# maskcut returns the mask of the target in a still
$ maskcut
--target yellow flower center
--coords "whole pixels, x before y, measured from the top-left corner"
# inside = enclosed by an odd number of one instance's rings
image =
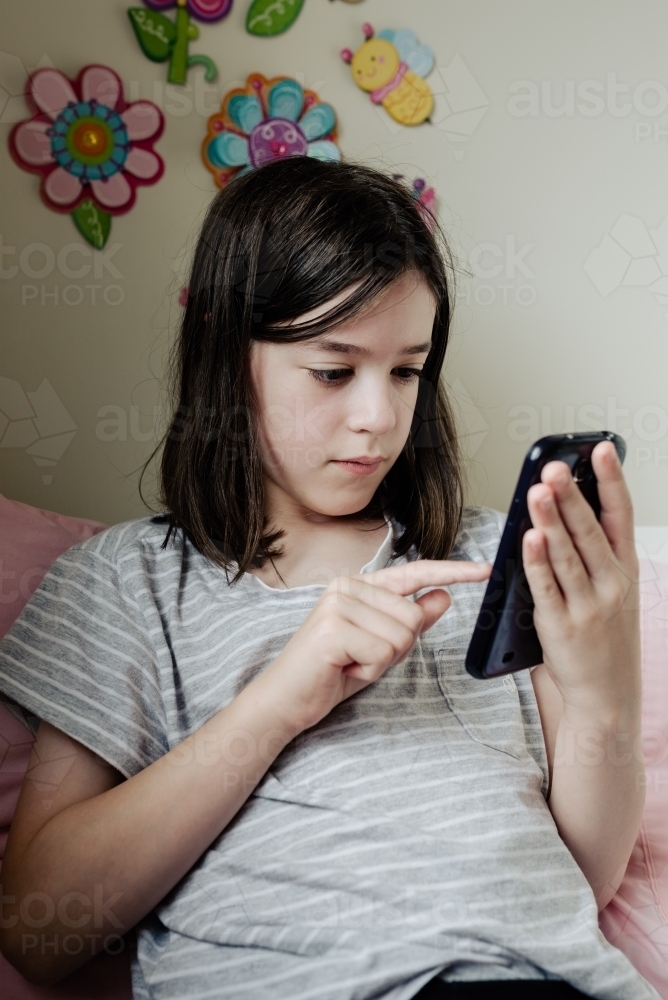
[[[88,156],[98,156],[104,153],[106,149],[108,141],[108,135],[106,130],[102,126],[85,122],[80,127],[75,130],[73,137],[74,146],[82,154]]]

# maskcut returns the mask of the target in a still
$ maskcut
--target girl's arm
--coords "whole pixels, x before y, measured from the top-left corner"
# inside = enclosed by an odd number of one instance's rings
[[[448,592],[434,588],[413,601],[406,597],[426,588],[487,579],[492,568],[488,563],[418,560],[409,564],[333,580],[281,653],[222,710],[168,753],[127,780],[88,749],[51,726],[42,723],[10,831],[3,866],[0,893],[0,950],[29,981],[50,986],[105,948],[105,941],[129,930],[165,897],[231,821],[282,749],[302,731],[316,724],[342,701],[361,690],[409,654],[419,634],[429,629],[452,603]],[[48,810],[44,809],[33,767],[39,767],[39,778],[55,784],[63,775]]]
[[[532,674],[548,749],[553,757],[549,806],[561,835],[593,889],[600,910],[610,901],[621,881],[640,827],[645,791],[644,763],[641,742],[641,676],[638,595],[638,562],[635,550],[632,504],[613,444],[607,442],[597,445],[591,456],[602,506],[600,524],[576,486],[566,465],[560,462],[549,463],[543,471],[543,482],[529,490],[529,508],[533,527],[524,537],[523,558],[536,609],[535,620],[545,660]]]
[[[263,696],[261,677],[241,691],[234,700],[182,743],[128,780],[86,747],[47,723],[41,722],[9,835],[1,873],[0,948],[10,963],[32,982],[49,986],[81,965],[104,947],[105,938],[112,952],[117,948],[116,935],[123,935],[148,913],[192,866],[235,815],[283,747],[297,734]],[[57,781],[58,771],[66,771],[47,810],[37,782],[29,776],[36,767],[43,782]]]
[[[604,908],[616,892],[622,880],[641,823],[645,783],[643,759],[639,752],[640,714],[636,706],[627,707],[616,716],[606,720],[588,712],[581,716],[572,712],[564,713],[563,699],[542,663],[531,674],[544,732],[550,769],[549,806],[560,834],[593,889],[599,910]]]

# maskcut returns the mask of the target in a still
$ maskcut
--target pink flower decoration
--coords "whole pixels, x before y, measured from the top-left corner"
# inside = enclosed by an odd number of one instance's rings
[[[429,229],[433,232],[435,223],[436,207],[436,192],[434,188],[426,186],[426,181],[422,178],[417,178],[413,181],[411,193],[415,201],[416,208],[424,220]],[[392,176],[395,181],[403,180],[404,174],[393,174]]]
[[[121,80],[113,70],[103,65],[88,65],[73,82],[56,69],[47,68],[36,71],[31,77],[28,100],[34,112],[33,117],[16,125],[10,134],[9,143],[10,153],[21,168],[42,175],[41,196],[47,206],[55,211],[71,213],[85,199],[90,199],[105,213],[117,215],[130,211],[135,201],[137,186],[155,184],[164,173],[164,162],[151,148],[164,129],[164,118],[158,107],[150,101],[125,102]]]

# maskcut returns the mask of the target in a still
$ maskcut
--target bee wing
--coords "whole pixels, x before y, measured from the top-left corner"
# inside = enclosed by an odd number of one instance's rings
[[[419,76],[424,77],[430,73],[434,65],[434,55],[429,46],[419,43],[415,33],[410,29],[402,29],[395,32],[392,40],[398,51],[402,61],[406,63],[411,70]]]

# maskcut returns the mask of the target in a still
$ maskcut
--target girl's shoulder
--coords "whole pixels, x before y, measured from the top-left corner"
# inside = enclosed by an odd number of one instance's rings
[[[83,559],[88,555],[97,555],[102,559],[115,564],[123,561],[123,559],[145,550],[156,552],[161,549],[167,533],[167,526],[159,521],[155,515],[148,516],[119,523],[103,530],[90,538],[76,544],[67,550],[70,557],[80,552]],[[178,549],[182,544],[181,537],[172,533],[168,549]]]
[[[152,515],[116,524],[83,541],[77,543],[60,554],[48,569],[32,599],[61,600],[66,598],[76,602],[82,611],[88,609],[98,618],[105,615],[110,603],[115,605],[120,601],[142,604],[140,594],[165,597],[179,587],[183,572],[201,557],[183,537],[182,533],[172,533],[166,545],[168,526]]]
[[[160,520],[160,516],[151,515],[116,524],[69,548],[55,562],[47,575],[60,575],[66,567],[83,571],[90,570],[117,581],[149,576],[156,574],[165,581],[180,573],[185,552],[189,560],[199,555],[184,537],[182,532],[173,532],[165,545],[169,526]]]

